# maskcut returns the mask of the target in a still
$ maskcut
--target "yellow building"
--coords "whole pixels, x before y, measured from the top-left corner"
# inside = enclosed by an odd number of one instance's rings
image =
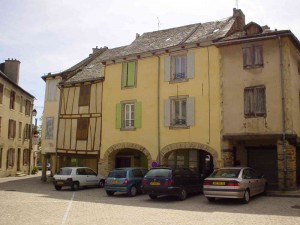
[[[33,155],[31,151],[32,146],[30,141],[32,130],[31,131],[32,117],[32,108],[34,100],[34,96],[33,96],[18,85],[19,81],[19,75],[20,61],[14,59],[9,59],[0,64],[0,177],[13,176],[20,174],[30,174],[33,163]]]

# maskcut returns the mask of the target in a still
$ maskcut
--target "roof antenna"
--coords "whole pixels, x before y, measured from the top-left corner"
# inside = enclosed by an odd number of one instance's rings
[[[239,0],[236,0],[236,9],[238,9],[238,6]]]
[[[160,30],[160,24],[161,24],[158,16],[157,19],[158,31]]]

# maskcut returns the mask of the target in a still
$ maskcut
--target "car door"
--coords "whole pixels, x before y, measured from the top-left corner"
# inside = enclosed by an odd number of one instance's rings
[[[243,177],[243,183],[245,184],[245,188],[249,188],[250,192],[250,196],[252,196],[256,194],[256,191],[257,193],[255,182],[256,184],[256,179],[254,179],[255,177],[253,175],[253,171],[252,173],[251,169],[247,168],[248,169],[244,169],[243,172],[242,179]]]
[[[142,179],[144,176],[141,170],[139,169],[133,169],[132,172],[133,177],[132,180],[133,178],[133,182],[139,190],[141,187]]]
[[[87,177],[86,173],[85,168],[78,168],[76,171],[76,180],[79,181],[79,182],[81,186],[85,186],[87,183]]]
[[[98,185],[99,181],[98,177],[97,176],[96,172],[95,172],[91,169],[90,168],[86,168],[85,170],[86,172],[87,178],[86,176],[86,181],[87,185],[93,185],[91,186]]]

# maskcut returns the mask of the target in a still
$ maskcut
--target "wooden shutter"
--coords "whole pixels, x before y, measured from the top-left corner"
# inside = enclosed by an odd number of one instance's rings
[[[170,56],[166,56],[164,60],[164,81],[168,81],[166,82],[170,81],[171,75],[171,58]]]
[[[141,119],[142,119],[141,115],[142,117],[141,112],[141,102],[136,102],[134,106],[134,124],[135,128],[141,128],[141,121],[142,123]]]
[[[249,47],[245,48],[243,48],[243,61],[244,67],[252,66],[252,59],[251,48]]]
[[[119,104],[116,104],[116,122],[115,126],[116,124],[116,129],[120,129],[122,126],[122,106],[119,102]]]
[[[263,65],[263,57],[262,50],[262,46],[254,46],[253,49],[254,61],[254,65]]]
[[[187,99],[187,126],[191,126],[195,125],[195,107],[194,105],[195,99],[194,97],[190,97],[188,98]]]
[[[127,85],[125,86],[135,86],[135,77],[136,71],[135,66],[136,68],[135,63],[136,62],[129,62],[128,65],[127,81]]]
[[[3,84],[0,83],[0,104],[4,103],[3,102],[3,91],[4,87],[3,89]]]
[[[190,78],[194,78],[194,68],[195,66],[194,53],[188,53],[187,56],[187,78],[192,79]]]
[[[92,85],[83,85],[81,86],[80,87],[79,101],[78,105],[81,106],[89,106],[90,102],[91,86]]]
[[[254,90],[250,88],[246,88],[244,91],[244,115],[246,116],[250,116],[254,114]]]
[[[265,95],[265,88],[263,87],[257,87],[255,90],[255,112],[256,116],[265,116],[266,112],[266,108]]]
[[[12,91],[10,93],[10,109],[14,109],[15,101],[15,93],[16,92]]]
[[[165,127],[169,127],[171,124],[171,119],[170,117],[171,113],[170,108],[171,110],[171,103],[170,99],[166,99],[165,101],[164,99],[164,125]]]
[[[76,139],[79,140],[87,140],[88,138],[89,121],[89,118],[78,118],[77,121],[77,128]]]

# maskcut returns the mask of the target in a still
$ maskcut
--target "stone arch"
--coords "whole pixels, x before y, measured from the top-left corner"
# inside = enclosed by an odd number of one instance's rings
[[[123,142],[125,143],[120,143],[113,145],[107,149],[107,150],[104,155],[103,160],[104,164],[106,164],[107,162],[106,168],[102,168],[107,172],[108,172],[112,169],[113,169],[114,164],[112,159],[114,159],[118,152],[122,150],[123,149],[132,149],[137,150],[143,153],[147,158],[148,164],[148,168],[150,168],[151,167],[152,159],[151,155],[147,149],[139,144],[133,143]]]
[[[213,156],[213,159],[214,165],[219,165],[217,164],[218,156],[218,152],[212,148],[206,145],[200,143],[192,142],[177,142],[179,143],[174,143],[166,146],[163,148],[162,149],[160,153],[160,159],[161,157],[162,164],[167,164],[167,157],[172,151],[180,149],[194,149],[201,150],[205,151],[209,153]]]

